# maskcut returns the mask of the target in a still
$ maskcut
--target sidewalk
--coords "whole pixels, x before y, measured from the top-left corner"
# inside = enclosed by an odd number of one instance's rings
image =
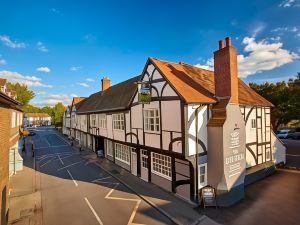
[[[82,157],[89,160],[94,163],[114,177],[120,182],[144,200],[153,207],[169,218],[173,223],[180,225],[215,225],[219,224],[204,215],[200,215],[194,208],[196,206],[181,199],[177,197],[172,193],[170,193],[151,183],[146,182],[139,178],[133,175],[124,169],[115,164],[108,160],[103,158],[98,158],[94,152],[90,150],[83,150]]]
[[[10,188],[9,203],[10,207],[9,216],[9,224],[22,225],[41,225],[41,193],[39,189],[39,176],[34,167],[34,161],[31,154],[31,151],[27,150],[27,155],[23,155],[23,161],[24,163],[23,170],[18,172],[10,178]],[[26,146],[28,150],[30,146]]]

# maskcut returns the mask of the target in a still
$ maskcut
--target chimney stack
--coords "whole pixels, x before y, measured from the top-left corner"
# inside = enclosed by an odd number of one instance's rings
[[[102,91],[104,91],[110,88],[110,79],[107,77],[103,77],[101,80],[102,87]]]
[[[238,81],[237,58],[237,49],[231,46],[231,41],[230,37],[226,37],[225,41],[226,45],[224,48],[224,41],[222,40],[219,41],[219,50],[214,52],[214,71],[215,89],[215,93],[216,97],[230,97],[230,103],[238,104]]]

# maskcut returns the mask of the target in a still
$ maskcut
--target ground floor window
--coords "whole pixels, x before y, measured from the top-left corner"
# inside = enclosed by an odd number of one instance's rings
[[[152,163],[151,168],[152,172],[160,176],[161,176],[170,180],[171,178],[171,157],[164,155],[152,152]]]
[[[142,164],[141,164],[143,168],[148,168],[148,157],[147,150],[143,150],[142,148],[141,153],[141,160]]]
[[[207,185],[207,163],[199,165],[199,187],[203,187]]]
[[[76,130],[75,133],[76,131],[76,139],[79,140],[80,140],[80,132]]]
[[[113,142],[109,140],[106,140],[106,147],[107,155],[113,157]]]
[[[129,165],[130,165],[130,158],[131,148],[128,146],[117,143],[115,143],[115,158]]]

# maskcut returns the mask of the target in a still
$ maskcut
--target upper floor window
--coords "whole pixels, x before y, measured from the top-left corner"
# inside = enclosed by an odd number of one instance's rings
[[[98,115],[99,127],[101,128],[107,129],[105,128],[107,128],[106,115],[104,114],[100,114]]]
[[[118,114],[114,114],[112,115],[113,119],[113,129],[116,130],[124,130],[124,114],[122,113]]]
[[[251,128],[256,128],[256,119],[251,119]]]
[[[16,121],[17,123],[16,118],[16,112],[12,112],[12,117],[11,115],[12,119],[11,117],[11,124],[12,122],[11,127],[14,128],[16,127]]]
[[[91,126],[94,127],[96,126],[96,115],[94,114],[93,113],[90,117],[91,122]]]
[[[149,131],[156,132],[160,130],[160,120],[159,113],[158,109],[144,109],[144,127],[145,131]]]

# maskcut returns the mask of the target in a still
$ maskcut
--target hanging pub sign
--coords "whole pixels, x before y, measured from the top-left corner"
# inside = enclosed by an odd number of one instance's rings
[[[206,186],[201,189],[201,197],[204,208],[206,208],[206,206],[213,206],[217,207],[216,201],[216,197],[215,190],[213,187],[209,186]]]
[[[137,83],[138,87],[138,99],[139,103],[145,104],[149,104],[151,101],[151,86],[149,82],[145,81],[140,81]]]

